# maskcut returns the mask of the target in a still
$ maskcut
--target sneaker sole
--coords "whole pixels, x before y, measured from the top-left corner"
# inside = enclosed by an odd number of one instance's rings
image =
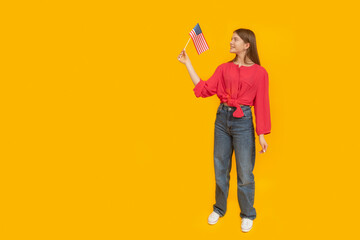
[[[213,225],[217,223],[218,221],[218,220],[214,222],[212,222],[208,221],[208,224]]]
[[[242,229],[242,232],[249,232],[252,228],[248,229]]]

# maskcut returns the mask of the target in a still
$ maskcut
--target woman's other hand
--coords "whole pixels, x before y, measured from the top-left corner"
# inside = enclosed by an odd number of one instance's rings
[[[182,50],[178,57],[178,59],[181,63],[185,64],[190,61],[189,57],[188,56],[185,51],[186,50]]]
[[[259,136],[259,142],[262,148],[261,152],[260,150],[259,153],[265,153],[267,151],[268,145],[266,142],[263,134],[262,134],[260,135]]]

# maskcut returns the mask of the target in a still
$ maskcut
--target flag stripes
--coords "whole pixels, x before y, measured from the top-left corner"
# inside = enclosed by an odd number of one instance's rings
[[[198,23],[192,30],[190,33],[189,33],[192,39],[196,49],[198,53],[199,54],[200,54],[205,51],[209,49],[209,47],[207,43],[199,25]]]

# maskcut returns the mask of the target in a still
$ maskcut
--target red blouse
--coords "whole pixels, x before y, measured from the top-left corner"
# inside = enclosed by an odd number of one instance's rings
[[[264,67],[257,64],[254,64],[250,66],[239,66],[231,61],[219,65],[212,76],[206,81],[201,79],[194,88],[193,90],[196,96],[205,98],[217,94],[222,104],[224,101],[230,106],[237,107],[233,114],[234,117],[241,118],[244,114],[239,104],[254,106],[254,110],[256,122],[256,131],[257,135],[263,134],[265,135],[271,133],[270,105],[269,102],[269,85],[268,74]]]

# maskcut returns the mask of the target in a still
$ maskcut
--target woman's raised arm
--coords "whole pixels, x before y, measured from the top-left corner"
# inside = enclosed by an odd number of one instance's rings
[[[186,66],[190,76],[195,86],[197,85],[197,84],[200,80],[199,76],[196,73],[192,65],[190,60],[185,51],[186,50],[182,50],[178,58],[178,60]]]

